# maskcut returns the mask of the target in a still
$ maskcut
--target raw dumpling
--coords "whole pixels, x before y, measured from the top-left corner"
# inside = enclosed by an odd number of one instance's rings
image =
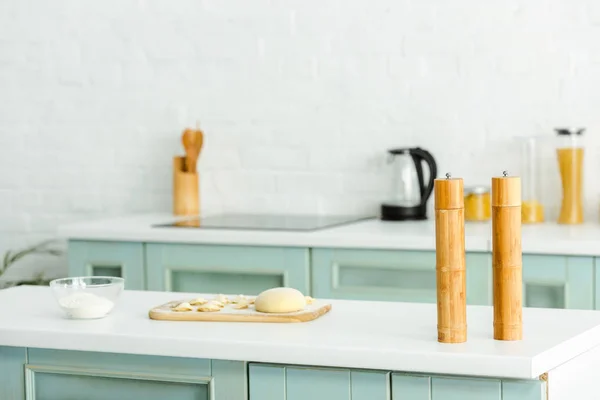
[[[239,303],[247,302],[248,298],[244,295],[241,294],[232,300],[232,303],[236,304]]]
[[[173,310],[176,311],[180,312],[187,311],[192,311],[193,309],[189,303],[186,302],[178,304],[175,308],[174,306]]]
[[[255,301],[255,309],[260,312],[271,313],[286,313],[298,311],[304,309],[306,305],[306,300],[304,295],[298,290],[293,288],[280,287],[278,288],[269,289],[259,294]]]
[[[190,305],[202,305],[207,303],[209,301],[201,297],[200,297],[195,299],[191,301],[190,300]]]
[[[236,304],[232,306],[232,308],[240,310],[241,309],[247,309],[249,306],[250,305],[246,302],[240,302]]]
[[[204,305],[199,306],[197,309],[198,312],[216,312],[220,311],[222,307],[218,306],[211,302]]]
[[[223,304],[226,304],[230,303],[228,297],[222,294],[218,294],[215,298],[214,300]]]

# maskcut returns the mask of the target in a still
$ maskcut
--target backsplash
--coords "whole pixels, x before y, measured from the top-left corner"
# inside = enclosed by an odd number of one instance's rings
[[[598,168],[600,79],[600,3],[593,0],[498,1],[460,0],[450,2],[441,0],[182,0],[178,1],[110,0],[90,2],[33,0],[28,2],[13,0],[0,5],[0,157],[0,250],[54,234],[57,224],[85,218],[171,209],[171,158],[182,151],[179,133],[198,120],[207,137],[199,165],[202,193],[201,202],[204,212],[233,211],[332,213],[376,211],[389,186],[385,166],[385,149],[398,146],[420,146],[431,151],[438,161],[440,176],[448,171],[465,179],[465,185],[485,183],[505,169],[518,174],[518,149],[513,137],[524,135],[553,135],[553,127],[564,126],[586,127],[586,211],[596,221],[599,201],[595,172]],[[546,189],[546,197],[557,203],[556,190]],[[548,166],[547,177],[556,176],[555,164]]]

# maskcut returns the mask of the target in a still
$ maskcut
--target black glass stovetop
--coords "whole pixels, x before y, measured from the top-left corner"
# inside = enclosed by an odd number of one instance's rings
[[[368,219],[376,218],[374,216],[340,215],[284,215],[262,214],[232,214],[234,213],[210,216],[202,218],[198,217],[174,221],[162,224],[154,225],[156,227],[167,227],[209,229],[238,229],[261,230],[304,231],[312,231],[351,223]]]

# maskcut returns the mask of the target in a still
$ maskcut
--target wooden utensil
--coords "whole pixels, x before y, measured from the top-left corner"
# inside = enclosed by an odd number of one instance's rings
[[[522,339],[522,258],[521,235],[521,181],[519,177],[509,177],[505,170],[502,177],[492,178],[492,256],[493,278],[494,340],[506,340],[510,341]]]
[[[436,254],[437,313],[437,319],[438,341],[442,343],[464,343],[467,339],[466,296],[466,275],[464,217],[464,201],[463,178],[451,178],[450,174],[446,174],[446,179],[438,179],[434,180],[435,200]]]
[[[149,318],[156,320],[181,321],[234,322],[255,322],[278,323],[309,322],[316,319],[324,315],[330,311],[332,305],[327,303],[316,301],[312,304],[306,306],[305,310],[289,313],[267,313],[257,312],[251,304],[248,309],[239,310],[232,308],[231,304],[225,305],[221,311],[213,312],[198,312],[196,306],[192,306],[193,311],[173,311],[172,307],[184,302],[188,302],[189,300],[184,300],[174,301],[155,307],[149,311]]]
[[[179,156],[175,156],[173,159],[173,213],[176,215],[199,215],[200,210],[199,195],[199,179],[197,171],[189,172],[185,172],[185,166],[186,162],[185,157]]]
[[[185,129],[182,135],[182,143],[185,150],[186,156],[186,172],[195,172],[199,155],[203,145],[203,132],[199,128],[199,124],[197,123],[196,129],[190,129],[192,128]]]

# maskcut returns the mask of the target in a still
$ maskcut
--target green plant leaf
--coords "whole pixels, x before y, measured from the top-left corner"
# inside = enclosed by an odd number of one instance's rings
[[[8,268],[9,264],[9,260],[11,256],[11,251],[9,250],[8,249],[5,253],[3,261],[2,271],[3,273],[5,269]]]
[[[0,268],[0,276],[5,273],[8,268],[21,259],[30,254],[48,254],[54,256],[59,256],[64,253],[62,250],[54,248],[45,248],[50,244],[56,242],[56,239],[49,239],[23,249],[14,253],[10,250],[6,251],[4,255],[3,264]]]

